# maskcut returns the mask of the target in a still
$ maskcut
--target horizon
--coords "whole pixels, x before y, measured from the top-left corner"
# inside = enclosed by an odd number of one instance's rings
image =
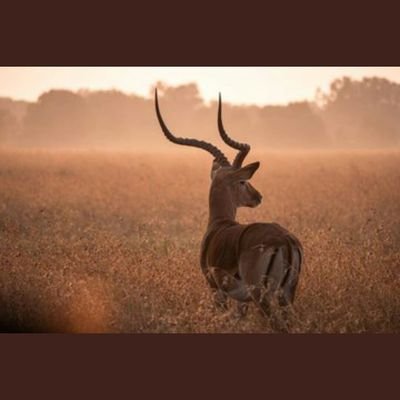
[[[50,90],[64,89],[76,92],[80,90],[99,91],[116,90],[128,94],[134,94],[147,98],[151,97],[151,89],[159,82],[171,86],[178,86],[194,82],[198,87],[200,95],[206,102],[216,101],[220,91],[225,101],[232,104],[251,105],[285,105],[289,103],[303,101],[314,101],[317,90],[328,91],[331,83],[336,79],[346,76],[358,80],[369,77],[385,78],[396,83],[400,83],[400,67],[0,67],[0,96],[24,101],[35,102],[40,95]]]

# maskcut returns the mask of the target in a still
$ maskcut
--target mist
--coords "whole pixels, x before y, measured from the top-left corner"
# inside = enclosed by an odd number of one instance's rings
[[[237,140],[250,143],[255,150],[272,149],[350,149],[389,148],[398,147],[400,143],[400,85],[383,78],[374,77],[357,80],[344,77],[332,82],[328,91],[318,91],[313,101],[295,102],[280,106],[235,105],[223,101],[223,118],[226,130]],[[116,90],[98,91],[53,89],[42,94],[36,102],[17,101],[10,98],[0,98],[0,147],[59,149],[91,149],[153,151],[174,151],[178,148],[164,138],[157,121],[154,109],[154,100],[135,94],[128,94]],[[201,97],[198,86],[194,83],[176,86],[158,83],[161,111],[171,131],[178,136],[199,138],[222,146],[217,129],[217,101],[208,103]]]

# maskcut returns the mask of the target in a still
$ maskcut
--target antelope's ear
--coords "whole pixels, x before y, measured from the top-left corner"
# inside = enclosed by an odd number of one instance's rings
[[[236,181],[243,180],[249,180],[260,166],[260,162],[254,162],[235,171],[232,175],[232,179]]]
[[[214,179],[216,172],[220,167],[221,169],[221,166],[215,158],[212,165],[211,174],[211,179]]]

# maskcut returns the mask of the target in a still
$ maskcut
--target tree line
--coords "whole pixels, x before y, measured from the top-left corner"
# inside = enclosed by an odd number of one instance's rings
[[[332,82],[328,92],[317,91],[314,101],[295,102],[280,106],[235,105],[224,102],[223,116],[226,130],[238,140],[247,141],[255,148],[351,148],[391,147],[400,145],[400,85],[386,79],[374,77],[357,80],[344,77]],[[15,101],[7,98],[0,98],[0,145],[31,147],[73,147],[144,149],[170,148],[171,144],[163,138],[155,117],[153,96],[145,97],[113,90],[105,91],[85,91],[51,90],[42,94],[36,102]],[[174,87],[158,83],[162,111],[171,130],[179,136],[195,137],[215,142],[217,138],[217,102],[206,103],[201,97],[198,87],[193,83]]]

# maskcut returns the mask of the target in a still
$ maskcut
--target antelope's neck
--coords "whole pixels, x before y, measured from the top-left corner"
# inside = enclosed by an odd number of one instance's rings
[[[231,197],[229,192],[225,190],[218,188],[211,188],[209,198],[209,226],[216,224],[220,221],[235,221],[236,217],[236,208]]]

